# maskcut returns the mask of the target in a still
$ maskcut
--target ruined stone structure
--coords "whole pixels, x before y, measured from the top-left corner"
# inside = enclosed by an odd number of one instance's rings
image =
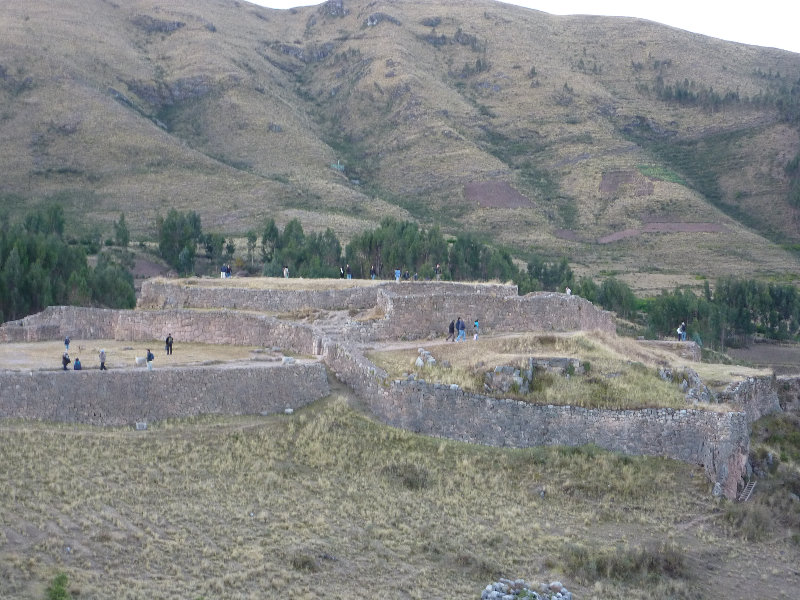
[[[118,426],[205,414],[265,414],[300,408],[329,394],[329,387],[325,367],[317,361],[284,365],[246,364],[227,365],[225,369],[194,367],[147,370],[129,370],[38,371],[3,373],[0,378],[0,418],[21,418],[109,426]]]
[[[482,333],[590,330],[614,332],[613,317],[581,298],[548,292],[519,297],[515,286],[454,284],[438,282],[364,285],[343,289],[296,291],[206,287],[200,282],[158,280],[144,283],[137,311],[55,307],[0,327],[0,342],[64,339],[110,339],[140,341],[162,339],[167,331],[183,341],[266,346],[317,356],[364,401],[374,416],[387,424],[431,435],[496,446],[579,445],[590,443],[624,453],[666,457],[702,465],[708,477],[727,497],[735,497],[745,469],[749,447],[749,426],[757,417],[780,410],[775,380],[748,380],[729,390],[724,400],[734,409],[728,412],[662,409],[617,411],[541,405],[465,392],[457,386],[388,380],[387,373],[369,361],[361,350],[363,342],[439,337],[451,318],[480,319]],[[329,393],[322,362],[292,366],[239,365],[220,370],[213,367],[111,373],[0,373],[0,416],[112,425],[205,413],[268,413],[302,406]],[[348,321],[334,329],[276,318],[265,314],[306,310],[372,309],[380,316],[368,322]],[[164,403],[164,390],[182,390],[172,402]]]

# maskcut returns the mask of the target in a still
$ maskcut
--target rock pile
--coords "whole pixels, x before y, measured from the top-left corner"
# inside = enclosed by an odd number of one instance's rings
[[[418,348],[418,356],[415,362],[416,368],[431,367],[436,365],[436,360],[431,354],[431,353],[423,348]]]
[[[561,582],[540,583],[535,591],[522,579],[513,580],[502,579],[486,586],[481,595],[481,600],[520,600],[524,599],[535,600],[573,600],[573,596]]]
[[[661,367],[658,372],[660,378],[666,381],[677,383],[684,394],[687,402],[695,404],[698,403],[708,403],[717,401],[717,397],[702,381],[698,374],[693,370],[688,368],[681,371],[673,371],[672,369]]]

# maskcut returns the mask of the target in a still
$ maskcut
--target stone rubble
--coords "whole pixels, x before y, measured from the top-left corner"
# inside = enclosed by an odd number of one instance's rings
[[[511,580],[502,578],[500,580],[486,586],[481,594],[481,600],[573,600],[573,596],[561,582],[540,583],[535,591],[522,579]]]

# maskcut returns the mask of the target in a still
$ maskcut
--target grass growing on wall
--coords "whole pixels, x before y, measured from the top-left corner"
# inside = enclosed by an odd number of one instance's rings
[[[512,391],[501,396],[522,399],[533,403],[577,406],[589,408],[626,409],[659,407],[686,408],[687,404],[678,386],[664,381],[657,374],[657,356],[637,347],[633,341],[594,333],[574,334],[529,334],[470,340],[460,343],[435,344],[426,346],[437,360],[437,366],[418,368],[414,366],[418,353],[416,348],[373,352],[367,356],[389,373],[391,379],[412,373],[431,383],[456,384],[468,391],[485,394],[483,374],[501,365],[514,365],[524,372],[529,357],[567,357],[579,359],[588,369],[584,375],[538,374],[529,393],[523,394]]]

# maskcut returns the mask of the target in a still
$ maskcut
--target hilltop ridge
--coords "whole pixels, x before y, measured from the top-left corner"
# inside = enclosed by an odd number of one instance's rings
[[[331,227],[344,240],[387,216],[441,226],[445,232],[469,231],[504,246],[524,261],[534,252],[569,257],[580,273],[624,273],[630,283],[646,290],[724,274],[774,277],[797,272],[798,259],[778,245],[800,242],[793,192],[798,174],[790,166],[800,150],[797,117],[800,58],[793,53],[726,42],[633,18],[563,17],[483,0],[396,3],[332,0],[318,6],[278,11],[237,1],[179,0],[166,6],[154,1],[64,0],[57,10],[43,0],[8,5],[0,18],[0,130],[6,143],[0,161],[4,174],[0,207],[17,216],[32,202],[56,199],[78,226],[106,230],[123,210],[135,238],[153,238],[156,215],[173,208],[198,211],[205,229],[238,236],[271,215],[280,224],[297,217],[309,231]]]

